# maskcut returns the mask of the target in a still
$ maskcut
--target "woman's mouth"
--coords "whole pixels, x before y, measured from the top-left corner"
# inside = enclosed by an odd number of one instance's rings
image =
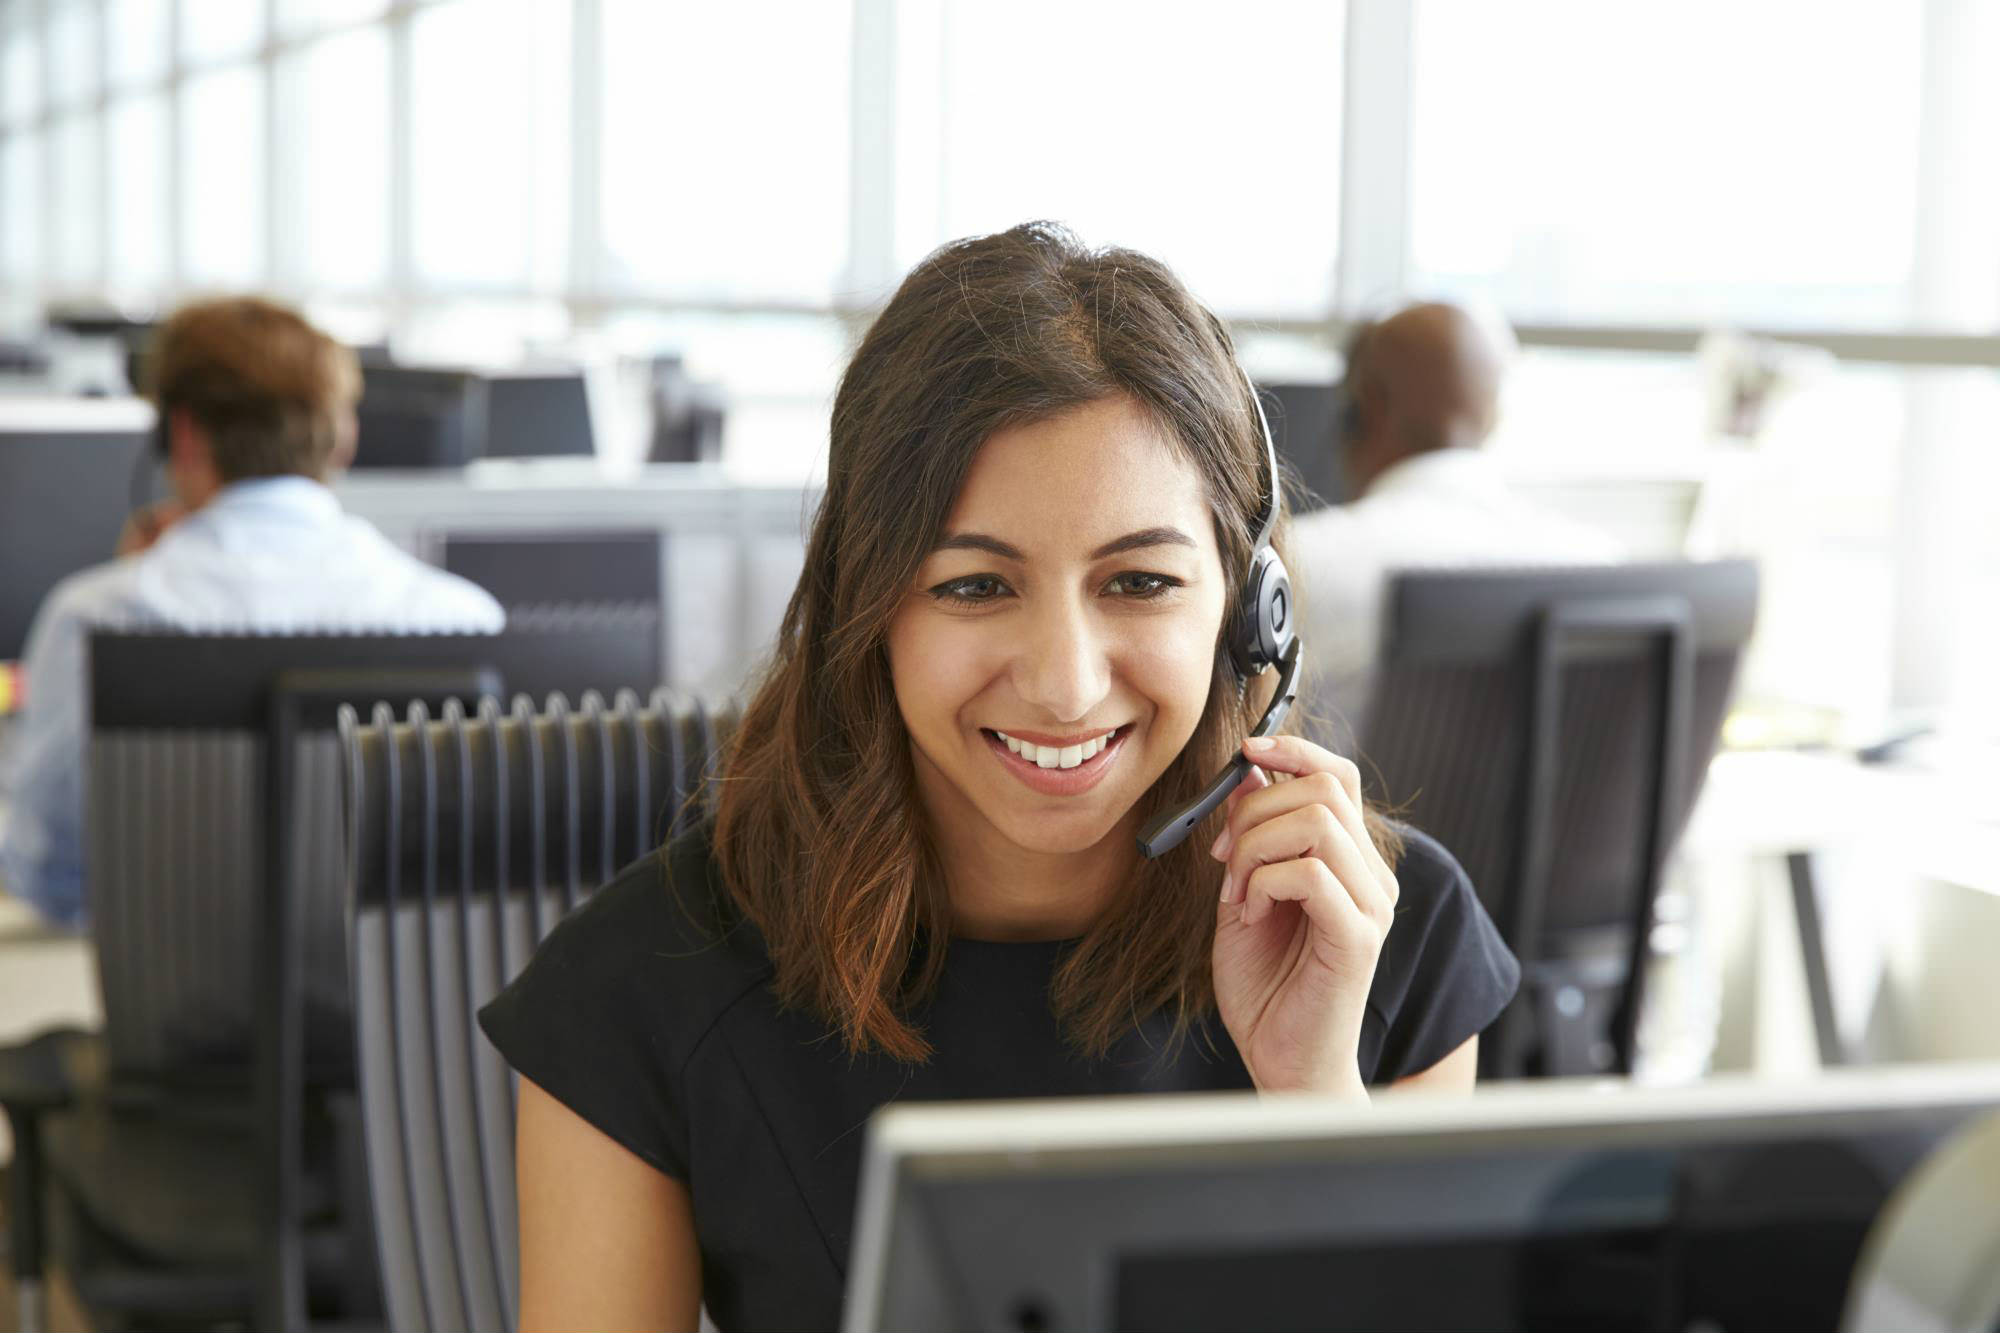
[[[1095,787],[1116,760],[1133,727],[1129,724],[1115,729],[1069,738],[1058,738],[1039,734],[1024,736],[993,729],[980,729],[988,748],[1011,774],[1031,789],[1045,795],[1076,795]],[[1069,743],[1046,744],[1067,739]]]

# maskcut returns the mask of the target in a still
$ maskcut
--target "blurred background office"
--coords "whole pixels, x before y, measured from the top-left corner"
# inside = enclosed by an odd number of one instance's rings
[[[2000,942],[2000,183],[2000,5],[1984,0],[1698,0],[1630,7],[1571,0],[1241,0],[1231,5],[1060,0],[0,0],[0,729],[27,618],[54,578],[107,557],[126,509],[150,492],[128,359],[152,322],[194,296],[253,291],[292,304],[361,351],[366,380],[357,468],[336,487],[345,506],[418,555],[487,584],[506,605],[569,600],[619,560],[618,597],[657,604],[657,677],[679,688],[727,694],[752,670],[798,571],[801,521],[824,474],[828,409],[846,354],[902,274],[940,241],[1042,217],[1161,256],[1230,324],[1309,505],[1340,501],[1343,353],[1355,328],[1420,300],[1449,301],[1513,332],[1487,455],[1523,497],[1600,531],[1636,562],[1753,558],[1756,618],[1645,930],[1646,1008],[1637,1018],[1638,1072],[1668,1082],[1727,1070],[1799,1076],[1827,1064],[2000,1054],[1986,969]],[[0,1042],[102,1017],[86,942],[44,930],[0,892]],[[53,437],[104,445],[98,453],[33,454]],[[541,542],[525,573],[501,540]]]

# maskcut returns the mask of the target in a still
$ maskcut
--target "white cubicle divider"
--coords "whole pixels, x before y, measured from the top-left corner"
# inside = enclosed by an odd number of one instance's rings
[[[813,488],[733,482],[719,466],[698,464],[609,469],[595,459],[488,460],[460,472],[353,472],[342,478],[337,487],[345,509],[374,523],[387,537],[421,557],[437,563],[447,534],[653,529],[662,534],[666,684],[709,694],[725,694],[739,687],[768,651],[802,564],[804,535],[820,493]]]

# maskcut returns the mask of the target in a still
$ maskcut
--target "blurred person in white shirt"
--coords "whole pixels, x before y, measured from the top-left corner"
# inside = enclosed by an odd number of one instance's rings
[[[118,559],[64,579],[46,597],[30,629],[22,668],[20,713],[0,746],[0,887],[58,925],[80,927],[88,921],[82,832],[87,636],[96,627],[266,631],[497,632],[505,617],[491,595],[398,549],[364,520],[345,515],[327,482],[353,458],[360,379],[354,354],[289,309],[254,297],[188,305],[159,328],[149,348],[143,378],[159,415],[159,440],[173,496],[134,515],[118,545]]]
[[[1312,711],[1333,723],[1338,744],[1359,736],[1367,711],[1388,578],[1399,571],[1418,569],[1615,563],[1624,553],[1610,536],[1538,507],[1514,492],[1498,462],[1482,449],[1497,423],[1502,383],[1515,349],[1512,332],[1499,320],[1479,318],[1453,305],[1425,302],[1360,328],[1349,341],[1337,440],[1351,501],[1297,518],[1290,539],[1300,595],[1301,630],[1317,672]]]

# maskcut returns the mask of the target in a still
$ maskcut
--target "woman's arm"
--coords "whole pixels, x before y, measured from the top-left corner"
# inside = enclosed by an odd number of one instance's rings
[[[524,1077],[520,1082],[517,1135],[517,1167],[521,1280],[520,1333],[576,1329],[696,1329],[700,1302],[700,1259],[686,1187],[640,1159]]]
[[[1398,1089],[1410,1088],[1424,1091],[1468,1093],[1474,1089],[1478,1064],[1478,1037],[1474,1035],[1426,1070],[1396,1080],[1390,1087]]]

